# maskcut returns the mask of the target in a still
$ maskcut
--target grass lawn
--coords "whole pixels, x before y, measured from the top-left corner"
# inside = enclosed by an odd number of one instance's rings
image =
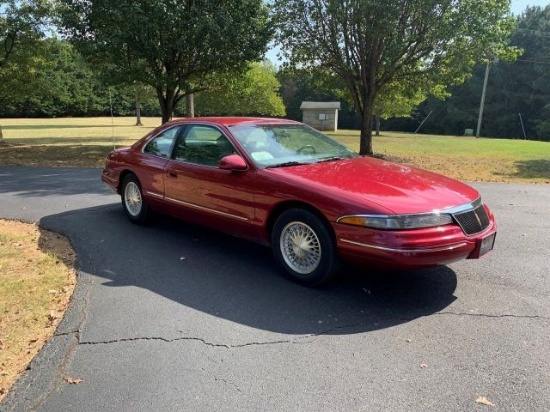
[[[465,181],[519,182],[538,183],[550,183],[550,142],[542,142],[523,140],[479,138],[459,136],[444,136],[389,132],[382,132],[380,136],[374,137],[373,146],[375,153],[382,154],[403,163],[416,166]],[[343,130],[330,134],[338,140],[354,150],[359,150],[359,132]]]
[[[412,165],[466,181],[550,183],[550,142],[446,136],[383,132],[381,136],[373,138],[374,152],[390,160]],[[5,119],[0,120],[8,146],[0,148],[0,165],[60,166],[77,166],[102,167],[106,154],[113,148],[129,145],[160,124],[160,118],[142,118],[143,126],[134,126],[135,118],[120,118]],[[329,134],[354,150],[359,150],[359,131],[343,130]]]

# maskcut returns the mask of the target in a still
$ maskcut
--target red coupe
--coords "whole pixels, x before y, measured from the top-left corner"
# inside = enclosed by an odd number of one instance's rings
[[[275,259],[290,279],[305,284],[319,284],[328,280],[335,272],[341,261],[354,261],[379,267],[418,268],[446,264],[463,259],[476,259],[493,249],[496,233],[495,218],[475,189],[444,176],[386,161],[360,156],[323,134],[301,123],[287,120],[263,118],[190,118],[167,123],[151,132],[130,147],[118,149],[109,154],[101,179],[122,197],[122,208],[133,223],[144,223],[151,211],[161,212],[271,246]]]

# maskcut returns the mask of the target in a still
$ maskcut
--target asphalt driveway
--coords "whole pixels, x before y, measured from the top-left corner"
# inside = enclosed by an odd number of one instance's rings
[[[466,261],[440,268],[411,272],[380,273],[366,268],[348,269],[342,278],[320,289],[300,287],[280,277],[268,249],[165,217],[157,217],[149,227],[133,226],[124,216],[118,197],[102,186],[98,169],[49,169],[0,167],[0,217],[41,222],[41,226],[68,235],[77,251],[79,278],[71,306],[55,335],[0,406],[1,411],[421,411],[550,411],[550,185],[475,184],[492,208],[499,223],[496,250],[479,261]],[[65,377],[84,379],[80,385],[67,384]],[[476,402],[482,396],[492,403],[492,407]]]

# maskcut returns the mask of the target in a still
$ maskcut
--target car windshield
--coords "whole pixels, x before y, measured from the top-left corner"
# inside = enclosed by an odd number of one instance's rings
[[[359,156],[358,155],[327,136],[308,126],[300,124],[256,125],[242,124],[229,127],[232,133],[244,149],[259,167],[280,167],[315,163]]]

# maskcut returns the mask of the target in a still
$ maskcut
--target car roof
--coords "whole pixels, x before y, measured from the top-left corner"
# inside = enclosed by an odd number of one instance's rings
[[[170,121],[170,124],[177,124],[193,122],[196,123],[213,123],[225,126],[230,126],[244,124],[256,125],[267,124],[300,124],[300,123],[292,120],[279,118],[257,117],[195,117],[191,118],[181,118]]]

